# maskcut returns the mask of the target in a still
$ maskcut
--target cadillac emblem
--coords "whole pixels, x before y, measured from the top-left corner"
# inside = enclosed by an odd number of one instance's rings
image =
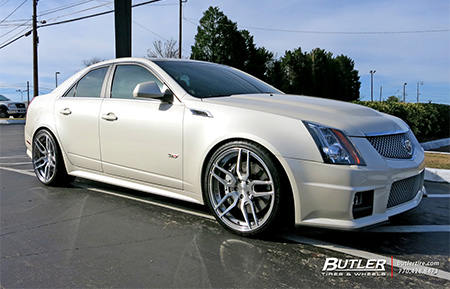
[[[406,151],[409,155],[412,155],[413,151],[413,147],[410,140],[408,139],[404,139],[403,142],[403,146]]]

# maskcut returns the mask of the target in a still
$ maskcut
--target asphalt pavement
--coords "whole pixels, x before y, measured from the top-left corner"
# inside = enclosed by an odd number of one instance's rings
[[[351,232],[300,227],[264,239],[242,238],[227,232],[214,219],[205,207],[85,180],[79,178],[68,187],[45,187],[35,178],[23,141],[23,125],[0,125],[0,288],[450,288],[450,184],[425,182],[429,196],[415,209],[395,217],[387,224],[363,230]]]

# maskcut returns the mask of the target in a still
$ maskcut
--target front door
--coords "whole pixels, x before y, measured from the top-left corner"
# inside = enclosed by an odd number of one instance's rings
[[[111,95],[103,101],[100,112],[100,140],[102,164],[104,172],[113,175],[144,182],[182,189],[182,125],[184,106],[179,102],[171,104],[163,103],[159,100],[133,98],[132,91],[138,83],[154,81],[162,88],[163,84],[149,71],[142,66],[129,64],[130,65],[117,65],[112,82]]]

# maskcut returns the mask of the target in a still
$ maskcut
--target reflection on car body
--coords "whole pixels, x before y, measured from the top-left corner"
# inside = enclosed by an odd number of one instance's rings
[[[247,236],[262,234],[290,223],[340,229],[354,229],[386,221],[391,216],[418,206],[425,191],[423,185],[424,153],[408,126],[400,119],[354,104],[312,97],[287,95],[273,87],[245,73],[227,66],[190,60],[175,60],[123,58],[96,64],[77,73],[49,94],[36,97],[29,109],[25,131],[27,150],[39,180],[48,185],[70,181],[74,177],[85,178],[197,203],[206,204],[220,223],[234,233]]]

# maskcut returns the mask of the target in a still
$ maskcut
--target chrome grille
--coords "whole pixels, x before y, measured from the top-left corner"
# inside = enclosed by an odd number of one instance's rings
[[[388,135],[383,136],[367,137],[368,140],[377,151],[382,156],[386,158],[401,159],[411,159],[414,151],[414,148],[411,140],[408,134],[406,133],[402,134]]]
[[[387,207],[388,208],[394,207],[412,200],[423,186],[424,180],[424,171],[422,173],[416,176],[394,182],[391,187]]]
[[[25,104],[21,103],[17,103],[15,104],[17,108],[25,108]]]

